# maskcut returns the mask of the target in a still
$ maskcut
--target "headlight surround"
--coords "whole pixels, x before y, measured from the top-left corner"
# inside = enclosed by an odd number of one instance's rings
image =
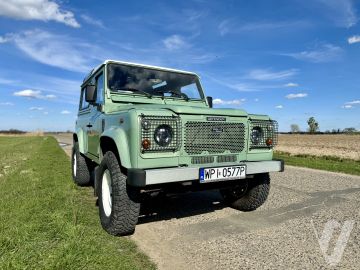
[[[253,149],[272,148],[276,146],[277,145],[278,137],[278,124],[276,121],[272,120],[264,120],[252,119],[250,122],[250,129],[249,127],[250,132],[249,137],[250,137],[250,141],[249,150]]]
[[[172,127],[166,124],[162,124],[157,127],[154,132],[154,139],[156,143],[160,146],[164,147],[168,146],[172,142],[173,136],[173,132]]]
[[[258,145],[261,141],[263,137],[263,132],[261,128],[259,127],[254,127],[251,132],[251,140],[254,145]]]
[[[139,117],[140,139],[140,150],[142,153],[159,152],[175,152],[179,150],[181,145],[181,130],[182,126],[180,117],[174,115],[168,116],[145,115],[141,114]]]

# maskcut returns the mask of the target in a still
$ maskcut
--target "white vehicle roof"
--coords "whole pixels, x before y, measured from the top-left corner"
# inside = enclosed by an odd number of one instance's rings
[[[103,64],[114,63],[128,65],[141,67],[148,68],[156,69],[160,70],[176,72],[181,73],[189,74],[193,75],[197,75],[197,74],[192,72],[181,70],[169,68],[156,66],[143,64],[137,63],[128,62],[112,60],[105,60],[103,63]]]

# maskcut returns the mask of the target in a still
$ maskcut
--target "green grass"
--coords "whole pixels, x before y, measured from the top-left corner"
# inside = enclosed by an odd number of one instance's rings
[[[71,178],[70,162],[68,158],[52,137],[0,137],[0,269],[156,269],[145,255],[141,253],[129,238],[120,238],[111,236],[102,230],[98,217],[98,213],[92,188],[79,188],[74,185]]]
[[[290,165],[304,167],[329,171],[346,173],[347,174],[360,175],[360,161],[358,161],[347,159],[342,159],[337,157],[329,156],[320,156],[322,157],[307,155],[290,155],[289,153],[281,152],[274,152],[274,159],[283,159],[287,165]]]

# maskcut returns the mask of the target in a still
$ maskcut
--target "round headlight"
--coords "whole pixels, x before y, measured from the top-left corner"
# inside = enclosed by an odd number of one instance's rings
[[[263,133],[261,128],[259,127],[255,127],[252,129],[251,136],[251,140],[253,144],[259,144],[259,141],[260,143],[262,137],[262,133]]]
[[[168,146],[171,143],[173,135],[173,131],[171,127],[169,125],[163,124],[164,125],[159,125],[155,130],[154,135],[154,139],[157,144],[164,147]]]
[[[141,123],[142,128],[145,130],[149,130],[151,126],[151,124],[150,120],[144,119],[143,119]]]

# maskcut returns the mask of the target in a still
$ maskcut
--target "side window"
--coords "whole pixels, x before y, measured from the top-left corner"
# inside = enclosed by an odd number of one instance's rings
[[[104,78],[103,73],[96,78],[96,92],[97,90],[96,99],[96,103],[99,104],[103,104],[104,100]]]
[[[86,103],[85,96],[85,86],[81,91],[81,97],[80,106],[80,110],[83,110],[89,107],[89,103],[87,101]]]

